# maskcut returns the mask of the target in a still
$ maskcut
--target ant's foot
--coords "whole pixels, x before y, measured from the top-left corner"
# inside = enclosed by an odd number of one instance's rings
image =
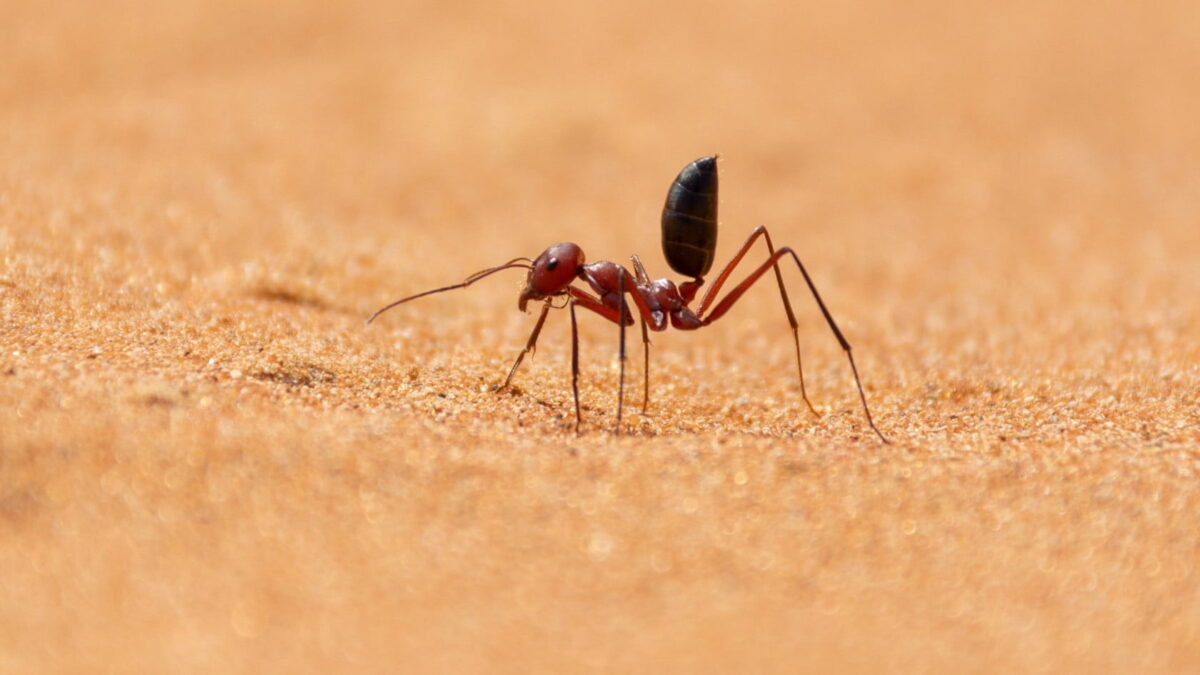
[[[817,411],[805,395],[804,400],[809,410],[813,413],[812,414],[818,418],[822,417],[821,413]]]
[[[504,383],[500,384],[492,385],[491,392],[498,395],[506,392],[515,395],[519,395],[523,393],[521,389],[517,386],[509,383]]]

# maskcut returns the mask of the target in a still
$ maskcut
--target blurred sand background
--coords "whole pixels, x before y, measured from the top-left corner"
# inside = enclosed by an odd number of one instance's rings
[[[115,2],[7,2],[0,16],[0,672],[690,672],[1196,672],[1200,667],[1200,41],[1196,3],[728,3]],[[616,327],[581,314],[584,432],[572,433],[567,314],[554,312],[513,393],[493,394],[536,318],[515,311],[520,271],[396,310],[368,328],[362,320],[382,304],[566,239],[580,243],[591,261],[641,255],[654,277],[670,275],[658,243],[658,215],[669,181],[688,160],[721,152],[721,265],[757,223],[799,251],[853,346],[878,423],[896,443],[881,446],[864,426],[845,360],[794,270],[788,270],[817,420],[799,399],[787,326],[769,281],[707,331],[654,335],[651,415],[628,415],[625,437],[614,436]],[[640,402],[637,336],[629,365],[633,408]]]

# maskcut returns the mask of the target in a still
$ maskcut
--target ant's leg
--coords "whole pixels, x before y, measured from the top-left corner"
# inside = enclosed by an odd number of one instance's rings
[[[648,332],[645,320],[641,319],[641,329],[643,342],[644,358],[644,391],[642,411],[642,415],[647,415],[649,396],[649,351],[650,341],[648,336]],[[651,283],[648,275],[638,256],[634,253],[631,257],[634,268],[635,275],[638,284],[647,285]]]
[[[770,254],[774,254],[775,250],[769,234],[764,226],[760,225],[755,228],[739,248],[728,264],[724,267],[715,280],[706,291],[702,299],[700,306],[696,311],[697,315],[703,315],[737,265],[739,264],[759,237],[764,237]],[[787,295],[783,287],[781,275],[778,279],[782,294],[786,299]]]
[[[525,346],[516,359],[508,374],[505,381],[496,391],[499,392],[504,390],[509,387],[512,379],[527,353],[535,351],[537,339],[544,324],[551,306],[550,301],[547,301],[544,305],[541,313]]]
[[[647,327],[645,320],[639,317],[643,341],[644,361],[644,393],[642,411],[643,416],[647,414],[649,398],[649,352],[650,342]]]
[[[867,420],[869,425],[884,443],[891,443],[879,430],[873,421],[855,363],[851,351],[850,345],[836,324],[805,268],[796,253],[789,247],[782,247],[724,297],[715,307],[710,315],[702,320],[702,325],[708,325],[723,316],[741,296],[752,285],[784,257],[790,255],[799,268],[826,321],[848,357]]]
[[[625,336],[625,321],[618,321],[619,329],[619,387],[616,432],[618,436],[622,434],[623,391],[624,383],[626,355],[625,350],[626,345]],[[624,274],[618,277],[618,293],[620,300],[619,312],[622,317],[627,313],[624,290]]]
[[[620,317],[627,315],[630,307],[627,303],[623,292],[621,292],[621,306],[617,309],[606,306],[602,301],[583,290],[572,286],[568,288],[571,299],[572,305],[577,304],[598,314],[604,318],[622,326],[621,340],[622,348],[622,385],[623,387],[624,351],[624,323]],[[649,340],[647,326],[648,322],[647,317],[652,316],[650,310],[642,304],[641,297],[635,293],[633,307],[637,308],[642,326],[645,365],[643,413],[645,413],[648,403],[648,388]],[[623,291],[624,279],[620,278],[617,285]],[[623,388],[620,396],[623,400]],[[619,416],[621,406],[619,402]]]
[[[723,269],[703,297],[697,314],[702,317],[709,305],[734,269],[741,261],[759,236],[764,238],[770,255],[774,255],[775,251],[771,238],[765,227],[760,225],[755,228],[729,263]],[[807,397],[798,334],[798,322],[794,314],[779,266],[775,264],[774,271],[789,324],[792,331],[802,397],[810,411],[816,416],[820,416]]]
[[[619,310],[607,306],[598,298],[591,295],[586,291],[572,286],[567,289],[570,296],[577,304],[598,314],[608,320],[618,324],[621,320]],[[655,324],[653,313],[649,308],[642,305],[644,300],[634,292],[633,296],[635,301],[632,306],[638,310],[639,316],[653,328]],[[632,316],[627,310],[626,315],[629,325],[633,325]],[[631,305],[626,304],[624,309],[629,310]]]
[[[572,385],[576,415],[576,422],[575,429],[577,434],[579,433],[581,418],[578,383],[579,367],[578,349],[579,345],[575,309],[575,303],[572,299],[569,304],[572,334]]]

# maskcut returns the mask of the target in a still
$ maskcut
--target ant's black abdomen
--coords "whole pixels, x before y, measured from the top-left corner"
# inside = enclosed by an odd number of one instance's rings
[[[718,180],[716,156],[697,159],[683,168],[670,186],[662,214],[662,243],[664,255],[670,267],[677,273],[694,278],[700,278],[707,274],[713,264],[717,240],[717,214]]]

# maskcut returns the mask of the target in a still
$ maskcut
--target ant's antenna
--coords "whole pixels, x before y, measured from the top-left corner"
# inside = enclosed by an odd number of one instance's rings
[[[532,260],[525,257],[518,257],[498,266],[479,271],[471,275],[461,283],[427,291],[401,299],[387,305],[376,312],[366,321],[369,326],[378,316],[395,307],[415,299],[442,292],[466,287],[483,278],[500,271],[512,268],[532,269]]]

